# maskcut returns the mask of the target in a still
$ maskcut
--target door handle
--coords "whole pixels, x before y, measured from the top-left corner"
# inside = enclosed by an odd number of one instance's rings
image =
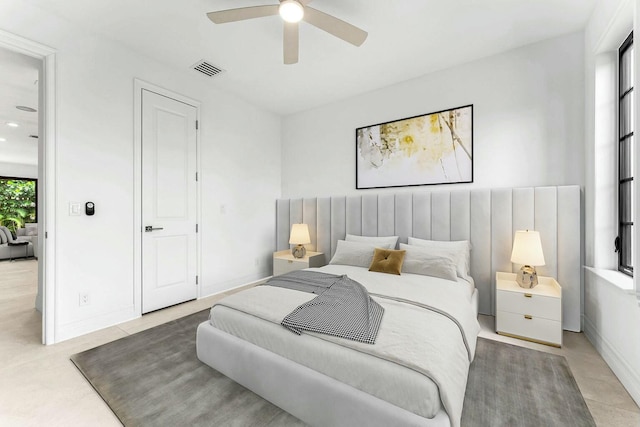
[[[155,227],[155,228],[151,226],[145,226],[145,232],[151,232],[155,230],[163,230],[163,227]]]

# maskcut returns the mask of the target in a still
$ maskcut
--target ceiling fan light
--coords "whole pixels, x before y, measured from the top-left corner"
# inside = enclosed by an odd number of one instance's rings
[[[279,9],[279,13],[283,20],[287,21],[285,22],[296,23],[303,19],[304,13],[304,8],[298,1],[294,0],[283,0],[280,4]]]

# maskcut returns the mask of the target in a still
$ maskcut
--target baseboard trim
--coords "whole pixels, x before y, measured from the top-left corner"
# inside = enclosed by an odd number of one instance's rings
[[[271,276],[265,276],[263,272],[254,274],[234,279],[230,281],[222,282],[207,286],[203,286],[201,290],[201,294],[198,299],[199,299],[230,291],[235,289],[244,287],[249,285],[256,284],[269,278]]]
[[[57,325],[55,336],[56,338],[56,343],[60,342],[83,335],[123,323],[134,319],[140,317],[140,313],[135,313],[134,305],[118,310],[93,317],[79,320],[61,325]]]
[[[584,332],[587,338],[609,366],[628,392],[635,402],[640,406],[640,377],[629,364],[615,347],[613,347],[609,341],[600,334],[591,320],[586,315],[583,317],[584,323]]]

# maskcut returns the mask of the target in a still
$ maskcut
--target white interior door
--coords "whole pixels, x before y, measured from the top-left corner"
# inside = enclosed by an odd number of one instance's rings
[[[142,313],[148,312],[197,298],[196,276],[197,272],[196,212],[197,200],[196,182],[197,160],[197,111],[195,107],[143,89],[142,94]]]

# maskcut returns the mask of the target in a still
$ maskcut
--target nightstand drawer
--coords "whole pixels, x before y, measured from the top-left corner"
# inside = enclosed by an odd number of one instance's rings
[[[543,318],[556,321],[561,321],[561,299],[553,297],[533,294],[525,291],[521,292],[516,292],[501,290],[497,290],[497,310],[522,315],[526,314],[534,317]]]
[[[308,261],[299,261],[283,259],[274,258],[273,263],[273,275],[279,275],[284,274],[293,271],[308,268]]]
[[[546,343],[557,345],[561,345],[562,341],[562,329],[561,322],[528,315],[499,311],[496,317],[496,329],[498,333],[503,333]]]

